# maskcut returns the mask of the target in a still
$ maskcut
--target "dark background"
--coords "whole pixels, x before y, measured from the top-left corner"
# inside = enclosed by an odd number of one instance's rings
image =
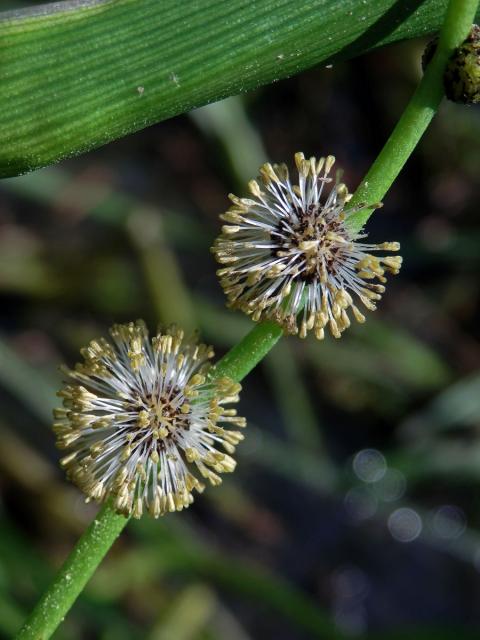
[[[405,263],[400,275],[391,279],[379,309],[337,341],[285,338],[245,382],[240,411],[249,421],[244,443],[239,446],[237,471],[218,488],[208,489],[187,512],[130,524],[55,636],[60,639],[239,640],[357,637],[463,638],[480,626],[480,523],[478,490],[480,479],[480,352],[478,318],[480,110],[446,103],[368,227],[371,241],[400,240]],[[60,165],[0,183],[0,606],[0,636],[10,637],[96,511],[61,474],[49,419],[60,379],[58,364],[76,362],[79,348],[115,323],[143,317],[150,326],[175,321],[189,329],[196,327],[220,356],[252,327],[249,319],[226,309],[209,249],[219,229],[218,214],[228,207],[227,192],[245,193],[244,185],[265,158],[292,163],[294,152],[336,156],[351,190],[359,183],[400,115],[420,77],[420,57],[425,43],[413,40],[328,68],[322,66],[255,92],[171,120]]]

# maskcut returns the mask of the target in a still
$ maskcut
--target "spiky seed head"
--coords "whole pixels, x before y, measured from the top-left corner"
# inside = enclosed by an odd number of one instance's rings
[[[63,400],[63,406],[54,411],[57,446],[66,452],[61,462],[71,480],[91,499],[102,502],[111,496],[117,512],[139,518],[146,511],[155,517],[188,507],[193,500],[193,491],[203,492],[205,479],[214,485],[221,483],[220,473],[233,471],[236,463],[232,455],[244,435],[236,428],[245,426],[245,419],[238,416],[230,404],[237,402],[240,385],[228,378],[211,377],[213,351],[211,347],[186,338],[180,329],[172,327],[150,338],[145,323],[138,321],[134,323],[114,325],[110,330],[112,343],[102,339],[93,341],[81,351],[84,360],[73,369],[63,368],[67,381],[58,394]]]
[[[299,184],[291,182],[287,165],[264,164],[257,179],[249,183],[250,198],[241,198],[231,195],[232,206],[221,217],[226,224],[211,250],[222,267],[217,272],[230,306],[242,310],[256,320],[271,319],[281,324],[288,333],[298,333],[303,339],[310,330],[321,340],[326,327],[337,339],[350,324],[349,312],[360,323],[366,318],[357,305],[373,310],[385,289],[386,273],[398,274],[402,259],[398,256],[373,256],[374,252],[397,252],[401,246],[396,242],[373,244],[363,242],[366,234],[353,229],[349,222],[349,217],[368,205],[345,208],[352,195],[340,180],[341,172],[337,171],[335,179],[330,176],[335,162],[334,156],[306,159],[302,153],[296,153],[295,160]],[[367,206],[374,209],[381,204]]]

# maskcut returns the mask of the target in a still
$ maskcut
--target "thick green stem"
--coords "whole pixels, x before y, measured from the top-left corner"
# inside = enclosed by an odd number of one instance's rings
[[[58,626],[77,598],[116,539],[127,523],[128,519],[114,511],[108,502],[100,511],[78,541],[51,584],[29,616],[17,636],[17,640],[47,640]]]
[[[354,206],[363,203],[371,204],[380,202],[394,181],[418,143],[435,114],[444,95],[443,78],[446,64],[456,48],[462,44],[470,31],[479,0],[451,0],[448,6],[438,45],[434,55],[427,67],[420,83],[388,140],[355,193],[349,206]],[[372,214],[373,209],[365,209],[351,216],[350,223],[354,229],[360,229]]]
[[[265,321],[258,324],[236,345],[222,358],[218,362],[213,373],[215,377],[227,376],[236,381],[241,381],[266,355],[273,347],[280,338],[283,332],[280,326],[272,321]]]

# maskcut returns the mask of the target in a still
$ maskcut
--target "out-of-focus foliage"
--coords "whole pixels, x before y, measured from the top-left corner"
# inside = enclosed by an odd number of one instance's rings
[[[249,418],[246,440],[239,449],[239,468],[220,488],[207,491],[187,512],[133,524],[118,542],[56,635],[60,639],[273,639],[280,640],[366,636],[377,638],[471,638],[480,621],[476,600],[480,584],[480,524],[477,495],[480,483],[480,346],[478,340],[479,261],[478,185],[480,111],[445,104],[426,138],[368,226],[372,240],[401,240],[406,264],[400,276],[390,282],[379,311],[336,341],[284,339],[244,384],[241,413]],[[335,154],[351,189],[357,184],[388,134],[418,79],[421,44],[410,42],[328,69],[320,68],[249,95],[246,101],[230,100],[171,121],[60,166],[0,183],[0,385],[1,419],[0,636],[10,637],[94,512],[57,469],[58,456],[49,426],[60,361],[75,362],[79,346],[104,332],[112,322],[144,317],[151,326],[174,321],[200,332],[221,354],[251,328],[248,319],[225,309],[209,248],[218,230],[218,213],[226,208],[228,191],[238,191],[265,157],[282,162],[301,149],[308,154]]]

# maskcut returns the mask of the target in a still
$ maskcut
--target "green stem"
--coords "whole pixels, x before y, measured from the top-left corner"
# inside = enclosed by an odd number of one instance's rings
[[[461,45],[470,31],[479,0],[450,0],[436,51],[424,74],[418,87],[388,140],[350,201],[350,207],[364,202],[371,203],[378,202],[383,198],[413,151],[436,112],[444,94],[443,85],[443,75],[447,63],[456,48]],[[220,360],[215,369],[215,376],[225,375],[239,381],[250,372],[269,351],[281,337],[282,331],[274,322],[267,321],[256,325],[249,334]],[[366,209],[351,216],[350,220],[353,227],[357,229],[361,228],[374,210]]]
[[[276,323],[272,321],[265,321],[258,324],[217,363],[213,374],[215,377],[226,376],[236,381],[241,381],[266,355],[273,347],[282,335],[283,331],[281,327]]]
[[[54,580],[31,613],[15,640],[47,640],[58,626],[77,598],[103,558],[128,521],[124,516],[116,514],[108,502],[100,511],[95,519],[81,537]],[[257,325],[217,363],[214,373],[215,377],[226,376],[238,381],[244,378],[263,358],[279,339],[283,331],[275,322],[262,322]]]
[[[443,76],[447,62],[457,47],[461,45],[470,31],[479,0],[450,0],[435,54],[426,69],[422,79],[410,101],[386,143],[356,191],[349,205],[350,207],[364,203],[373,204],[381,201],[417,145],[435,114],[444,95]],[[351,226],[357,230],[363,226],[375,209],[365,209],[349,217]]]
[[[373,203],[382,199],[417,144],[435,113],[443,96],[443,75],[446,64],[454,49],[462,43],[471,28],[478,2],[474,0],[450,0],[436,53],[429,65],[418,88],[387,142],[352,199],[351,206],[362,202]],[[58,574],[29,617],[18,635],[16,640],[47,640],[62,620],[127,522],[126,518],[116,514],[107,503],[80,539]],[[271,349],[281,337],[283,331],[275,322],[265,321],[257,325],[217,363],[214,373],[216,377],[227,376],[237,381],[242,380]],[[364,210],[350,217],[355,228],[360,228],[371,214],[371,210]]]
[[[115,513],[108,502],[103,507],[78,541],[51,584],[29,616],[17,636],[17,640],[47,640],[59,625],[114,542],[127,523],[129,519]]]

